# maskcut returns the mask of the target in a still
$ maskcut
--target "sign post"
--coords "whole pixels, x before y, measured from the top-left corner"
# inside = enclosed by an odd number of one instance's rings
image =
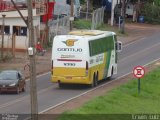
[[[133,73],[136,78],[138,78],[138,94],[140,94],[140,84],[141,86],[140,82],[140,78],[142,78],[145,74],[145,68],[141,66],[137,66],[133,69]]]
[[[140,94],[140,78],[138,78],[138,94]]]

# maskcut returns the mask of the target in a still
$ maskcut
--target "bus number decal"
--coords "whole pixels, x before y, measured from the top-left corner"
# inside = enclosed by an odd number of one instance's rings
[[[64,63],[64,66],[76,66],[76,64],[74,63]]]

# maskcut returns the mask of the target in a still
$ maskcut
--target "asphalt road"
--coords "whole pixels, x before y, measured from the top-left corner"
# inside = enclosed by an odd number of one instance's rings
[[[122,51],[119,55],[118,74],[114,78],[119,77],[131,72],[134,67],[134,66],[147,64],[159,58],[160,58],[160,35],[159,33],[155,33],[149,37],[145,38],[124,46]],[[62,89],[59,89],[57,84],[54,84],[50,82],[50,73],[43,75],[37,77],[38,100],[39,112],[41,112],[51,107],[61,103],[69,99],[79,95],[91,89],[88,89],[90,88],[73,86]],[[27,91],[18,95],[14,94],[1,94],[0,97],[0,113],[26,114],[30,113],[30,106],[29,85],[29,80],[27,83]]]

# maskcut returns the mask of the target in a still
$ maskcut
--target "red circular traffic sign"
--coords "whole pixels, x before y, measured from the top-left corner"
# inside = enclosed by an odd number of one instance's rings
[[[133,69],[133,73],[136,78],[142,78],[145,74],[145,68],[141,66],[137,66]]]

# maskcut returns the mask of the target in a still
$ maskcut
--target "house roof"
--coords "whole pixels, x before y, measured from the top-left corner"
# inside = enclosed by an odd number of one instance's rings
[[[13,18],[17,18],[21,16],[19,15],[18,11],[14,10],[12,11],[10,11],[0,12],[0,18],[2,18],[2,15],[6,15],[7,18],[11,18],[12,17]],[[26,9],[24,10],[20,10],[20,11],[24,17],[27,17],[28,15],[28,10]],[[36,9],[33,9],[33,16],[40,16],[36,14]]]

